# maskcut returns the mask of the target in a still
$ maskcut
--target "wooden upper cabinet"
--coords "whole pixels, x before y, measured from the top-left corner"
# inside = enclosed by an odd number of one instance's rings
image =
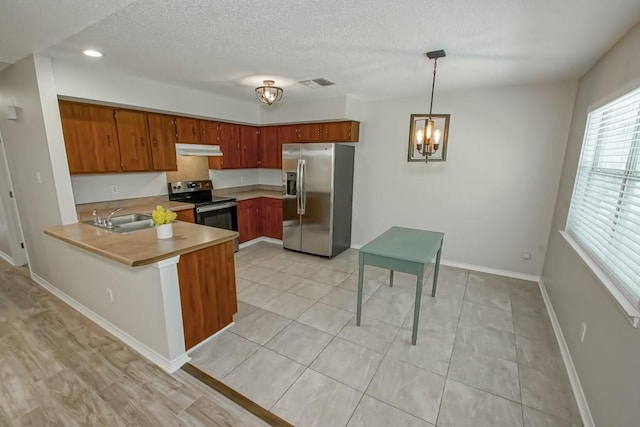
[[[282,156],[281,155],[281,145],[279,137],[279,126],[268,126],[260,128],[259,139],[259,153],[260,165],[262,168],[281,169]]]
[[[235,168],[242,168],[242,150],[240,142],[240,125],[228,123],[219,123],[220,147],[223,154],[222,162],[222,166],[224,169]]]
[[[218,145],[220,140],[220,123],[216,121],[200,120],[199,124],[200,134],[200,143],[210,145]]]
[[[145,112],[126,110],[116,110],[115,114],[118,139],[120,147],[121,167],[123,171],[146,171],[152,169],[152,165],[148,130],[147,113]]]
[[[311,123],[307,124],[302,124],[298,125],[298,142],[317,142],[322,141],[321,132],[322,124],[318,123]]]
[[[285,125],[279,126],[280,138],[281,143],[295,143],[299,142],[299,129],[297,125]]]
[[[359,138],[359,122],[353,121],[339,121],[341,122],[319,123],[305,123],[294,125],[285,125],[279,126],[280,132],[280,143],[287,143],[324,142],[357,142]]]
[[[259,154],[259,143],[258,145],[259,134],[258,127],[248,126],[240,126],[241,165],[242,168],[255,168],[260,167]]]
[[[322,135],[322,141],[333,142],[357,142],[359,139],[359,122],[355,121],[344,121],[340,122],[324,123],[323,122],[321,131]]]
[[[198,119],[183,117],[176,117],[175,121],[176,129],[176,136],[177,142],[182,143],[200,143],[200,134],[199,121]]]
[[[175,122],[174,117],[162,114],[148,113],[148,124],[153,170],[158,171],[162,171],[177,170],[176,148],[175,150],[176,137]]]
[[[117,132],[113,108],[63,101],[59,101],[59,105],[64,138],[70,173],[91,173],[120,172],[120,151],[117,136]]]

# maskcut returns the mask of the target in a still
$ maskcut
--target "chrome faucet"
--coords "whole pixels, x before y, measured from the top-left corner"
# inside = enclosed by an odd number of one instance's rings
[[[124,209],[125,208],[120,207],[110,212],[104,221],[104,224],[109,228],[113,228],[112,219],[113,216],[118,212]]]
[[[103,219],[98,215],[97,210],[98,209],[93,209],[92,213],[93,221],[95,225],[102,225],[103,223]]]

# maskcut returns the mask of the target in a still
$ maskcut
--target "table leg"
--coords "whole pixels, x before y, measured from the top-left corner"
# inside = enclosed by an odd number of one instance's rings
[[[394,271],[392,270],[390,270],[390,287],[393,287],[394,275]]]
[[[414,310],[414,314],[412,336],[412,344],[416,345],[417,340],[417,336],[419,321],[419,317],[421,302],[422,287],[423,277],[423,273],[417,274],[416,294]]]
[[[358,286],[357,297],[357,308],[356,325],[360,327],[361,321],[362,302],[363,288],[364,264],[362,259],[360,259],[359,262]]]
[[[436,258],[436,262],[434,270],[434,275],[432,291],[432,297],[435,297],[436,289],[437,285],[437,281],[440,263],[442,244],[441,245],[439,250],[438,250]]]

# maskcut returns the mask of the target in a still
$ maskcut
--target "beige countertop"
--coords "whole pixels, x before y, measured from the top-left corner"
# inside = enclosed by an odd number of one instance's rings
[[[262,197],[265,197],[278,199],[282,199],[282,187],[270,185],[249,185],[247,186],[237,187],[214,190],[214,194],[217,196],[223,196],[234,197],[239,201]]]
[[[176,220],[173,224],[173,237],[169,239],[158,239],[155,228],[150,228],[127,233],[118,233],[82,223],[55,226],[45,229],[45,234],[91,252],[130,266],[139,266],[151,264],[164,259],[216,245],[238,238],[238,233],[233,231],[184,222]]]
[[[282,199],[282,191],[264,190],[250,190],[248,191],[244,191],[236,193],[228,193],[225,195],[230,195],[234,197],[239,201],[251,199],[255,198],[264,197],[279,199]]]

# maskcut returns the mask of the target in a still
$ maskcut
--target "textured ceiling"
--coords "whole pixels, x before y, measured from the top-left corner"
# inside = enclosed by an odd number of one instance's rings
[[[284,100],[289,99],[350,94],[363,100],[428,93],[433,65],[421,54],[430,50],[445,48],[448,56],[438,61],[437,87],[441,90],[462,89],[555,80],[578,77],[640,19],[640,0],[451,0],[447,1],[425,0],[325,0],[321,2],[296,0],[194,0],[177,2],[173,0],[137,0],[49,49],[51,56],[68,61],[91,61],[81,55],[82,50],[90,46],[101,49],[105,56],[97,61],[105,68],[249,99],[254,96],[252,88],[241,83],[244,79],[256,75],[282,77],[294,81],[323,77],[338,83],[330,88],[312,89],[296,84],[286,87]]]
[[[2,63],[13,63],[31,53],[40,51],[72,35],[132,2],[134,0],[111,0],[107,1],[95,0],[0,0],[0,69],[6,68]]]

